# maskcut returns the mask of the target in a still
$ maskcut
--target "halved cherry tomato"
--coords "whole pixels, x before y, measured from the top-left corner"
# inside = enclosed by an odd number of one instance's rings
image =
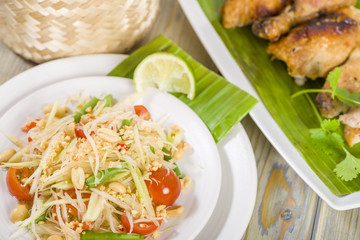
[[[138,233],[136,234],[146,235],[151,233],[158,229],[159,226],[158,226],[153,222],[138,222],[133,224],[133,228],[132,233]],[[130,230],[130,223],[126,215],[121,215],[121,220],[124,226],[129,233]],[[161,224],[161,221],[159,221],[159,225]]]
[[[83,130],[80,124],[76,124],[75,129],[75,135],[79,138],[85,138],[86,140],[86,135],[85,135]]]
[[[67,204],[65,205],[66,207],[68,219],[68,222],[75,221],[73,220],[78,220],[78,212],[76,208],[70,204]],[[84,230],[88,230],[90,228],[91,224],[92,223],[86,222],[82,222],[82,226],[80,227]],[[52,210],[53,214],[56,214],[57,205],[55,205]],[[73,230],[76,230],[77,227],[79,227],[79,224],[76,224],[73,228]],[[58,217],[59,216],[55,215],[55,220],[58,221]],[[86,202],[85,203],[87,206]]]
[[[8,190],[11,195],[16,197],[18,200],[27,201],[33,200],[33,194],[32,196],[29,192],[30,190],[30,186],[28,185],[24,187],[20,185],[22,185],[21,181],[22,179],[30,177],[32,175],[33,171],[25,167],[20,169],[10,167],[7,173],[6,181],[7,183]]]
[[[36,127],[36,122],[29,122],[31,123],[27,123],[25,126],[21,127],[21,129],[23,132],[27,132],[31,129],[35,127]]]
[[[150,177],[149,175],[150,180],[145,180],[149,193],[152,198],[153,202],[158,205],[164,205],[169,206],[173,204],[177,199],[180,194],[181,190],[181,184],[179,179],[173,170],[165,168],[160,168],[156,171],[152,171]]]
[[[78,218],[78,211],[75,207],[70,204],[65,204],[69,222],[76,220],[80,220]],[[71,189],[63,192],[66,193],[72,198],[75,199],[76,197],[75,189]],[[80,227],[84,230],[88,230],[90,227],[92,223],[86,222],[84,222],[78,221],[82,223],[82,227]],[[57,209],[57,205],[55,205],[52,210],[52,213],[55,214],[54,220],[58,221],[58,216],[56,215]],[[91,194],[89,193],[83,193],[81,194],[82,198],[90,198]],[[73,227],[73,230],[76,230],[77,226],[78,227],[80,226],[78,224]],[[88,201],[83,202],[85,203],[86,207],[88,206]]]
[[[141,118],[145,120],[150,120],[151,118],[150,114],[146,107],[142,105],[135,105],[134,108],[136,114]]]

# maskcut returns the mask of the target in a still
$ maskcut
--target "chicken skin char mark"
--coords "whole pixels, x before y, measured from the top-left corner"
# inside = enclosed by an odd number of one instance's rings
[[[240,27],[245,26],[252,23],[253,21],[276,15],[282,11],[286,5],[290,3],[293,0],[227,0],[221,10],[222,22],[225,28]]]
[[[274,58],[284,61],[287,65],[288,69],[288,73],[296,79],[304,79],[307,77],[313,80],[320,77],[326,77],[329,71],[340,64],[344,63],[354,49],[359,45],[360,39],[360,32],[359,28],[360,12],[358,9],[352,7],[350,8],[342,9],[309,22],[301,25],[291,30],[288,36],[284,36],[277,42],[270,43],[268,49],[268,53],[272,54]]]
[[[324,14],[328,14],[341,8],[353,6],[356,4],[356,0],[295,0],[293,4],[286,7],[280,15],[271,17],[253,22],[252,29],[253,33],[258,36],[272,41],[276,41],[284,34],[290,31],[291,27],[305,22],[318,17]]]

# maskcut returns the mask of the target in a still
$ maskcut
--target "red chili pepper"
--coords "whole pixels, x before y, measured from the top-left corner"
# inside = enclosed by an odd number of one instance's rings
[[[123,143],[118,143],[117,145],[119,148],[118,147],[119,151],[120,151],[124,149],[126,151],[128,151],[128,145]]]

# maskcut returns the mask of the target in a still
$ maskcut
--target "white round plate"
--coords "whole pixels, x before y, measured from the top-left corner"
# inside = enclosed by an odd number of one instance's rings
[[[179,125],[184,130],[184,139],[192,147],[178,163],[182,173],[190,175],[193,179],[191,187],[182,192],[175,204],[184,206],[185,212],[181,217],[172,219],[161,226],[160,230],[176,226],[160,235],[159,239],[174,239],[181,240],[194,238],[202,229],[207,222],[212,213],[218,198],[221,184],[221,166],[218,151],[213,138],[206,126],[196,114],[186,105],[172,95],[163,93],[153,88],[133,104],[143,104],[149,111],[153,120],[158,121],[167,116],[166,122],[162,125],[167,130],[173,125]],[[20,137],[26,135],[19,130],[26,122],[26,117],[37,118],[41,116],[43,107],[47,104],[52,104],[57,100],[64,101],[69,97],[85,91],[91,96],[102,98],[107,94],[112,94],[116,100],[120,100],[134,93],[134,87],[131,79],[113,77],[97,76],[72,79],[55,83],[36,91],[23,99],[15,105],[0,118],[0,131]],[[0,207],[0,221],[6,230],[0,232],[1,239],[7,239],[15,229],[9,219],[10,212],[16,205],[16,199],[6,194],[7,188],[4,180],[0,185],[4,202]],[[4,136],[0,136],[0,152],[14,146]],[[0,176],[7,172],[1,171]]]
[[[256,164],[251,145],[245,131],[239,123],[226,137],[218,146],[222,168],[222,183],[219,198],[214,211],[206,225],[196,238],[200,240],[205,239],[240,239],[244,233],[250,220],[253,210],[255,202],[257,187],[257,179]],[[26,96],[40,88],[61,81],[72,78],[87,76],[104,76],[109,72],[126,57],[126,55],[110,54],[101,54],[67,58],[53,61],[32,68],[16,76],[0,86],[0,96],[7,96],[2,99],[0,107],[0,116],[4,114],[9,108]],[[4,227],[0,227],[1,232]]]

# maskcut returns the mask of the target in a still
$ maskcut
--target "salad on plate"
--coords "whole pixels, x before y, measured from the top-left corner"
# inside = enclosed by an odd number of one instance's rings
[[[0,154],[0,159],[4,167],[8,168],[6,179],[9,193],[18,199],[18,205],[11,212],[9,218],[19,229],[11,236],[15,238],[27,232],[37,239],[141,239],[148,236],[156,238],[160,235],[159,227],[169,218],[180,216],[184,211],[184,206],[174,204],[182,190],[191,184],[191,177],[182,174],[176,163],[190,147],[183,139],[181,127],[174,125],[165,131],[161,124],[167,117],[157,122],[152,121],[150,113],[145,106],[132,104],[131,96],[114,104],[112,95],[108,95],[101,99],[82,95],[68,98],[68,104],[61,105],[56,102],[51,105],[46,105],[43,110],[44,114],[41,118],[31,119],[21,129],[27,134],[23,140],[11,135],[6,136],[19,148],[7,150]]]

